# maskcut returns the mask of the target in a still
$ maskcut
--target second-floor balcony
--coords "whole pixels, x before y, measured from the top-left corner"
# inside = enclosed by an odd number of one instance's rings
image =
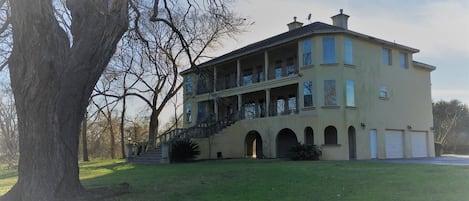
[[[297,75],[299,71],[298,56],[297,52],[298,47],[296,43],[292,43],[281,47],[251,55],[251,56],[240,58],[214,66],[203,72],[204,76],[197,75],[197,88],[196,95],[240,87],[253,85],[271,80],[280,79]]]

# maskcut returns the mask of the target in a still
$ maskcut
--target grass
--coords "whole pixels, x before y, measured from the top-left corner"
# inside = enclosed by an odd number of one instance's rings
[[[88,188],[108,187],[125,181],[131,185],[131,193],[111,199],[108,201],[181,200],[226,200],[230,201],[241,200],[267,200],[317,201],[338,200],[356,201],[369,200],[392,201],[398,200],[415,201],[435,201],[439,200],[452,201],[468,200],[469,196],[469,166],[452,166],[405,164],[396,164],[377,162],[301,162],[270,160],[237,160],[209,161],[186,164],[159,165],[155,166],[125,164],[120,161],[108,160],[80,164],[82,183]],[[1,170],[0,175],[0,195],[6,192],[16,181],[16,172]]]

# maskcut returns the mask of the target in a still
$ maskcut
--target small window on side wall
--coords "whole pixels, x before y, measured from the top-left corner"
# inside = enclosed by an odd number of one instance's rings
[[[379,98],[384,99],[385,99],[389,98],[388,89],[389,88],[385,85],[381,85],[379,91]]]
[[[382,51],[382,63],[385,65],[392,65],[392,62],[391,49],[387,48],[383,48]]]
[[[400,68],[405,69],[409,68],[408,67],[408,57],[407,53],[400,52],[399,55]]]

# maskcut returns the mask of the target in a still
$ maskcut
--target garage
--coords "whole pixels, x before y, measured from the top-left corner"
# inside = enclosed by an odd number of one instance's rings
[[[428,157],[428,149],[427,144],[428,146],[427,139],[427,133],[425,132],[410,132],[411,138],[411,143],[412,157]]]
[[[386,158],[403,158],[404,156],[404,149],[403,142],[404,144],[403,135],[403,131],[386,130],[385,133],[385,148]]]

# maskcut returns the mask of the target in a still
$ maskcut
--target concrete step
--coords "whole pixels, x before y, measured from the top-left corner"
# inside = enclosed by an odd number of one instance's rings
[[[139,155],[129,159],[128,162],[132,163],[141,164],[160,164],[162,159],[162,152],[160,148],[156,148],[154,149],[149,150],[146,152],[142,153]]]

